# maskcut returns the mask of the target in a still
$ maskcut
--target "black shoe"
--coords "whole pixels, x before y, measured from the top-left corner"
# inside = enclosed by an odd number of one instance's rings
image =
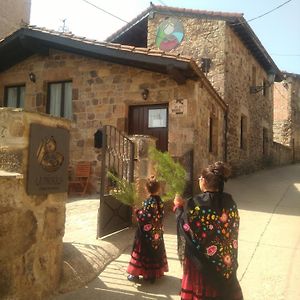
[[[128,275],[127,279],[132,282],[138,282],[139,281],[139,277],[137,276],[132,275]]]

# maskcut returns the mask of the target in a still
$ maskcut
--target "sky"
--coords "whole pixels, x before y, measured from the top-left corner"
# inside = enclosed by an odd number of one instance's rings
[[[214,11],[243,13],[245,18],[269,54],[277,65],[279,69],[292,73],[300,74],[300,0],[153,0],[152,3],[156,5],[165,5],[175,7]],[[31,0],[31,17],[30,24],[56,30],[62,30],[63,26],[74,34],[101,41],[125,25],[125,21],[129,22],[144,10],[150,6],[150,1],[140,0],[87,0],[87,1],[119,18],[116,18],[87,3],[86,0]],[[270,13],[250,22],[250,20],[259,16],[276,8],[284,3],[284,5]]]

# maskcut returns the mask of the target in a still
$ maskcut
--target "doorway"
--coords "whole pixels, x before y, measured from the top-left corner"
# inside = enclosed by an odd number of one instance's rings
[[[163,152],[168,151],[168,104],[160,104],[156,105],[130,106],[129,111],[128,134],[131,135],[136,134],[145,135],[149,135],[157,138],[156,146],[158,150]]]

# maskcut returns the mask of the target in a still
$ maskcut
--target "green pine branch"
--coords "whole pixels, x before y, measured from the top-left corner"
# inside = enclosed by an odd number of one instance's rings
[[[120,178],[108,171],[107,175],[115,185],[115,189],[111,190],[110,193],[119,201],[126,205],[133,206],[136,202],[137,204],[137,195],[134,184],[127,181],[126,179]]]
[[[149,148],[149,155],[150,159],[154,162],[154,167],[157,173],[158,180],[166,182],[166,193],[163,197],[164,200],[168,200],[173,199],[176,194],[180,194],[182,195],[185,189],[186,181],[186,172],[180,163],[174,161],[174,160],[168,152],[162,152],[153,147]]]

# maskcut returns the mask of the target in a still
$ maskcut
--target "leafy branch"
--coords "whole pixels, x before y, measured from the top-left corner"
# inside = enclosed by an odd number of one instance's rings
[[[107,173],[108,176],[115,185],[115,188],[109,192],[116,198],[116,199],[126,205],[133,206],[137,201],[137,195],[134,184],[129,182],[125,179],[117,177],[117,176],[110,172]]]
[[[149,155],[150,159],[154,162],[154,167],[157,174],[158,180],[166,182],[166,193],[163,197],[164,200],[169,200],[173,198],[177,194],[182,195],[185,189],[186,181],[186,172],[180,163],[174,161],[174,160],[168,152],[162,152],[153,147],[149,148]]]

